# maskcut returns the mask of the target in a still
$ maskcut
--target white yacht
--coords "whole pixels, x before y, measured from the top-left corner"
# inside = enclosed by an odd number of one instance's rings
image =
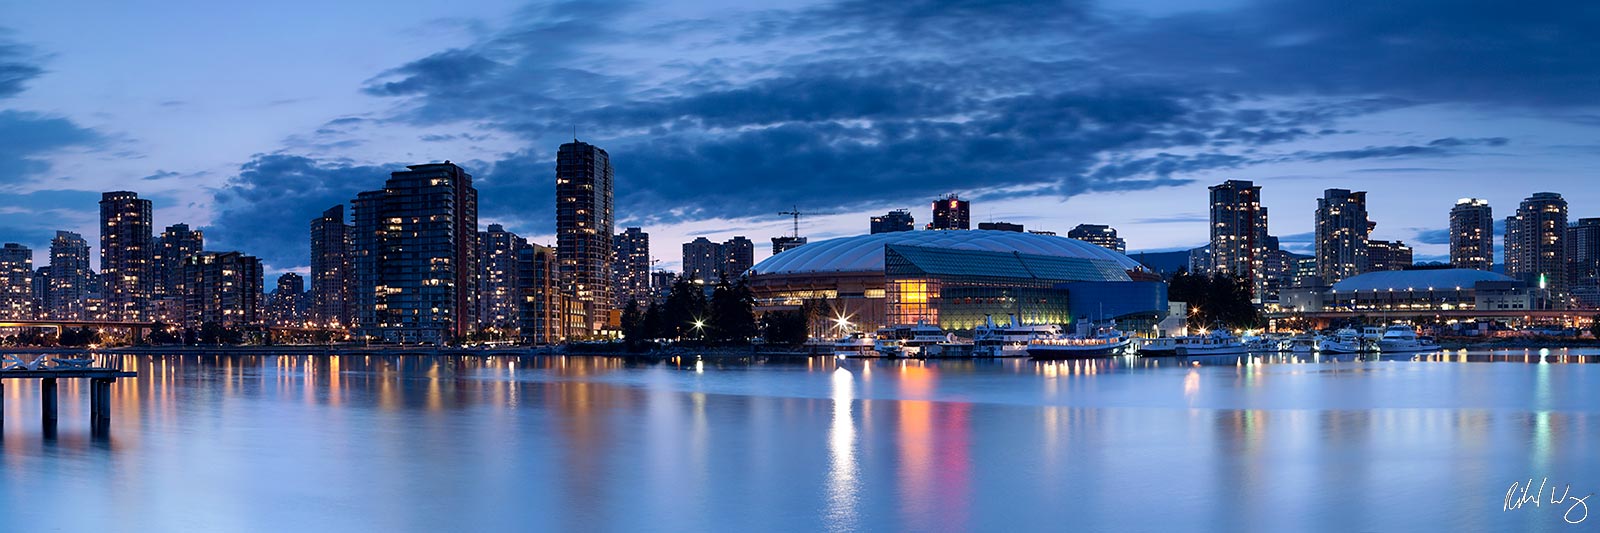
[[[949,356],[953,345],[957,344],[953,334],[947,333],[936,325],[929,324],[920,320],[917,325],[910,328],[909,335],[901,344],[901,354],[906,357],[942,357]]]
[[[1419,337],[1411,326],[1404,324],[1393,324],[1386,328],[1377,344],[1378,350],[1384,353],[1394,353],[1413,352],[1435,350],[1439,345],[1430,338],[1424,337]]]
[[[1028,344],[1034,339],[1059,337],[1062,329],[1056,325],[1021,325],[1013,314],[1007,326],[997,326],[991,317],[986,317],[986,323],[974,328],[973,353],[974,357],[1023,357],[1028,355]]]
[[[1325,336],[1320,338],[1317,343],[1317,351],[1324,353],[1339,354],[1351,354],[1360,352],[1362,348],[1362,338],[1355,330],[1348,328],[1343,328],[1338,330],[1330,337]]]
[[[1207,335],[1203,336],[1196,341],[1182,344],[1177,348],[1177,354],[1181,356],[1241,355],[1248,353],[1249,349],[1239,338],[1233,335],[1223,328],[1219,328]]]
[[[874,357],[879,355],[875,348],[875,339],[862,332],[853,332],[836,340],[834,344],[834,353],[835,357],[850,358]]]
[[[1131,344],[1130,338],[1113,326],[1094,328],[1093,333],[1073,335],[1060,335],[1053,337],[1035,339],[1029,342],[1027,350],[1030,357],[1043,360],[1076,359],[1114,356],[1124,354]]]

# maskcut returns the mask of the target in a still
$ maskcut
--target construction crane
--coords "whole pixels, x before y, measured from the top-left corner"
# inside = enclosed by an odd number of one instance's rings
[[[812,216],[833,215],[837,213],[823,212],[803,212],[799,210],[797,206],[792,206],[791,210],[779,212],[778,214],[792,216],[793,220],[793,236],[796,240],[800,238],[799,231],[799,222],[801,216]]]

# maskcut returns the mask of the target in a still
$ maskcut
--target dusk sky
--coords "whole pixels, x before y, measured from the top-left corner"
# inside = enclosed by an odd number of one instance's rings
[[[1590,2],[1090,1],[585,2],[285,2],[164,2],[161,9],[129,2],[25,2],[0,8],[0,241],[23,242],[43,266],[54,229],[79,231],[97,247],[97,201],[102,190],[133,190],[155,201],[157,229],[182,221],[205,229],[208,248],[257,254],[272,272],[307,269],[309,219],[413,163],[452,160],[474,175],[481,197],[480,225],[499,223],[537,243],[554,242],[554,150],[574,135],[609,150],[616,170],[617,229],[643,225],[663,266],[675,270],[685,240],[748,235],[765,258],[770,237],[789,232],[788,207],[836,214],[802,220],[811,239],[866,233],[868,216],[903,207],[925,224],[931,199],[951,191],[972,200],[974,223],[994,219],[1064,233],[1078,223],[1111,224],[1135,251],[1189,248],[1206,241],[1206,187],[1230,178],[1262,184],[1272,230],[1293,251],[1306,252],[1316,197],[1329,186],[1368,191],[1375,237],[1412,243],[1419,261],[1444,259],[1448,209],[1462,196],[1487,198],[1501,219],[1533,191],[1559,191],[1572,203],[1572,218],[1600,215],[1600,108],[1600,4]]]

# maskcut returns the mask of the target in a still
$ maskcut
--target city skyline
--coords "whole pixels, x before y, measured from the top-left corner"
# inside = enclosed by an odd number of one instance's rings
[[[453,160],[478,174],[486,195],[483,218],[537,242],[554,243],[552,177],[544,165],[573,133],[617,154],[617,226],[643,226],[662,244],[745,235],[758,242],[787,233],[786,207],[839,213],[806,218],[801,231],[813,241],[864,232],[862,218],[905,207],[918,220],[931,220],[927,200],[952,191],[973,202],[972,222],[1005,221],[1060,233],[1083,222],[1115,226],[1133,251],[1172,250],[1204,244],[1205,210],[1189,200],[1226,179],[1251,180],[1269,189],[1263,204],[1278,213],[1273,229],[1290,251],[1308,252],[1315,200],[1326,187],[1367,191],[1384,238],[1412,244],[1418,261],[1447,260],[1448,219],[1437,214],[1464,196],[1512,207],[1533,191],[1561,191],[1582,219],[1600,198],[1582,185],[1598,159],[1591,147],[1571,142],[1594,134],[1594,41],[1582,30],[1596,15],[1561,5],[1531,6],[1514,18],[1487,7],[1460,7],[1441,17],[1414,3],[1353,12],[1315,1],[1287,8],[1253,3],[1202,6],[1146,1],[1107,6],[1072,3],[964,8],[860,10],[855,4],[798,2],[764,9],[710,2],[651,5],[478,3],[470,6],[347,4],[308,28],[289,5],[262,13],[107,14],[141,24],[86,24],[70,2],[7,10],[1,131],[15,142],[0,157],[9,199],[3,238],[29,246],[40,265],[56,229],[91,235],[96,215],[83,201],[109,190],[134,189],[155,203],[154,228],[189,222],[219,249],[254,250],[272,273],[309,270],[298,226],[398,165]],[[957,22],[970,24],[978,45],[937,37]],[[884,53],[839,69],[845,53],[865,45]],[[1483,50],[1467,70],[1450,60],[1462,49]],[[303,29],[293,42],[271,31],[275,20]],[[920,61],[900,49],[928,49],[944,54],[939,61]],[[1339,49],[1338,43],[1391,42],[1381,50]],[[1386,19],[1429,20],[1415,28],[1385,28]],[[1013,98],[984,94],[994,83],[1012,84]],[[928,132],[885,143],[889,131]],[[1082,61],[1063,61],[1059,49],[1078,50]],[[549,103],[523,108],[501,104],[528,99]],[[834,187],[835,180],[859,180],[871,187]],[[581,72],[587,81],[543,74]],[[1054,65],[1020,76],[1021,66]],[[959,128],[945,117],[973,116]],[[94,31],[94,47],[74,39]],[[1551,31],[1523,31],[1548,21]],[[1214,30],[1237,38],[1207,39]]]

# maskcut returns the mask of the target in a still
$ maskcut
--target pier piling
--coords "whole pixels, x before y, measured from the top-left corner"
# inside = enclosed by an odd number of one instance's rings
[[[43,420],[48,421],[53,421],[57,420],[57,403],[58,399],[57,388],[57,379],[52,377],[48,377],[41,379],[41,415]]]

